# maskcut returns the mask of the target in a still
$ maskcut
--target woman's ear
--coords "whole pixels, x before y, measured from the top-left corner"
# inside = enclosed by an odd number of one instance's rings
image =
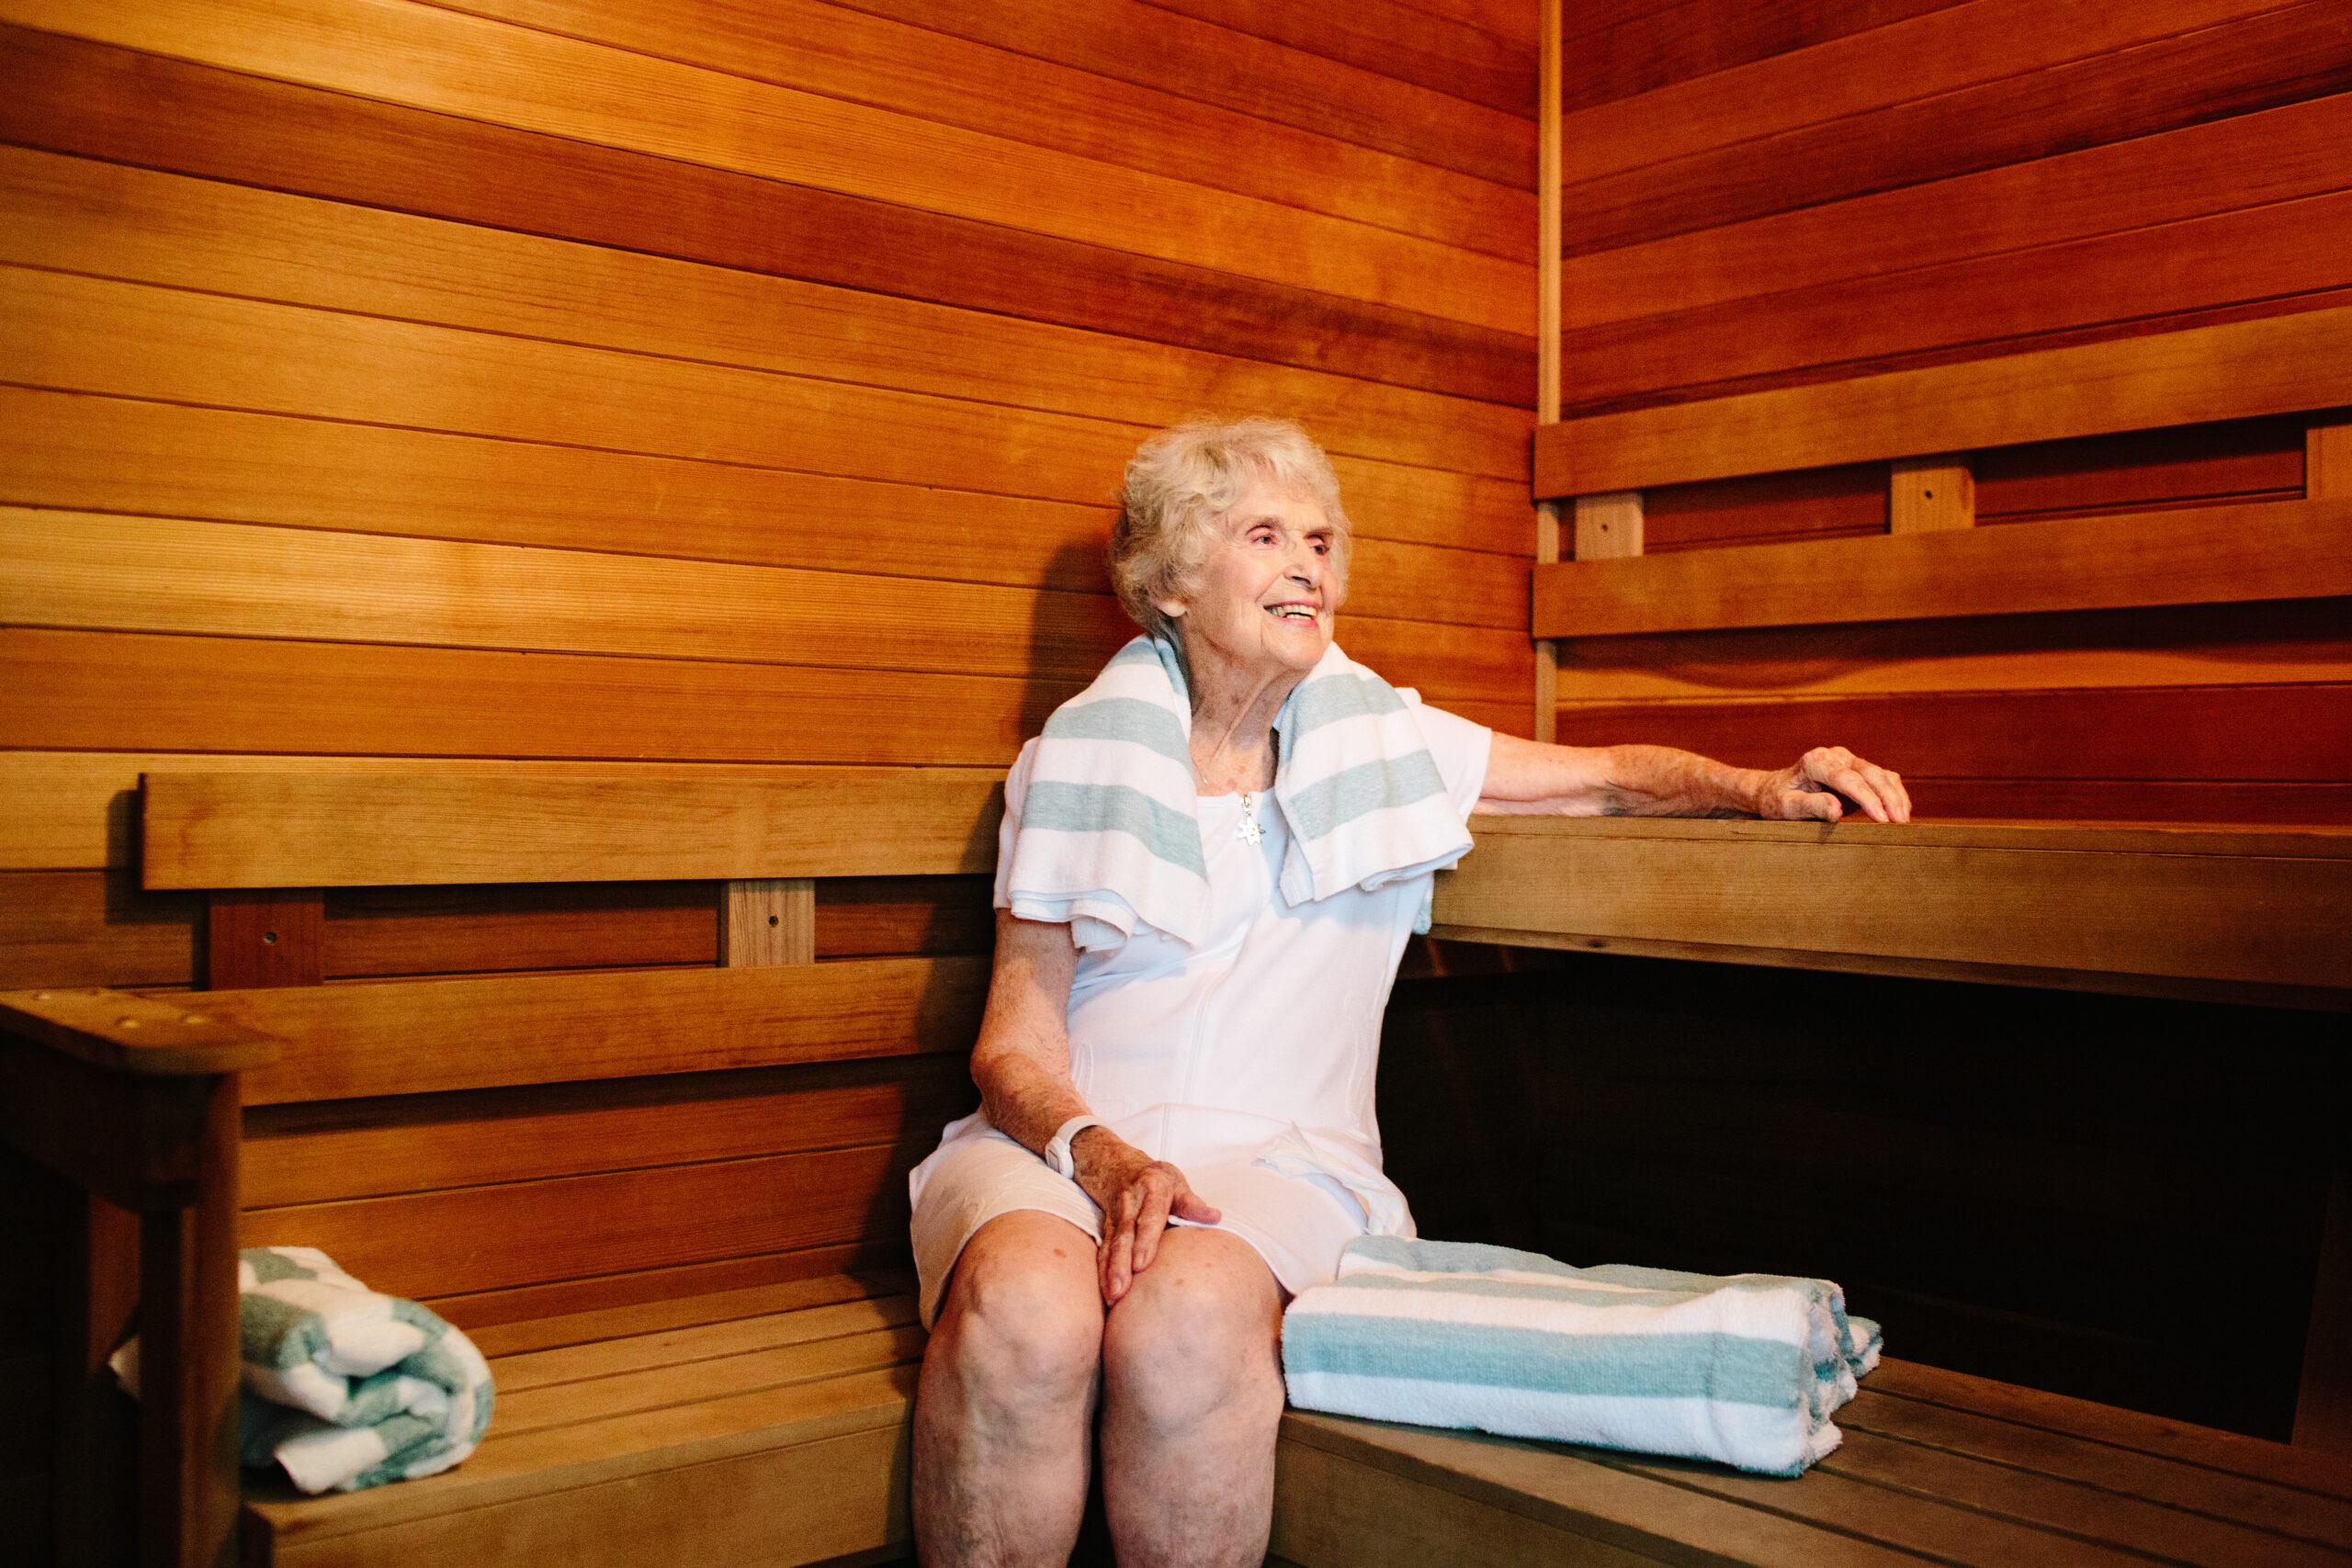
[[[1185,602],[1180,599],[1155,601],[1155,607],[1164,615],[1172,620],[1182,617],[1185,614],[1187,607]]]

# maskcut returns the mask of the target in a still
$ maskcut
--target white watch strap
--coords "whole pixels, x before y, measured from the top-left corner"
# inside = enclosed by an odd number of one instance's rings
[[[1069,1120],[1057,1129],[1042,1152],[1042,1157],[1051,1169],[1067,1178],[1074,1178],[1075,1168],[1071,1144],[1076,1135],[1088,1128],[1107,1125],[1101,1119],[1090,1114],[1081,1114]]]

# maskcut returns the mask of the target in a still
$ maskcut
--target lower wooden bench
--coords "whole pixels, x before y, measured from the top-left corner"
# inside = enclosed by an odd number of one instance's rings
[[[1758,1479],[1713,1466],[1291,1412],[1282,1427],[1272,1551],[1300,1568],[1393,1564],[1698,1563],[2317,1563],[2352,1559],[2352,1467],[2301,1450],[1925,1367],[1887,1361],[1841,1417],[1846,1444],[1801,1480]],[[497,1325],[478,1335],[498,1378],[497,1420],[482,1449],[459,1470],[424,1481],[318,1500],[249,1494],[244,1527],[248,1562],[291,1564],[533,1563],[588,1568],[684,1560],[774,1563],[888,1561],[908,1551],[909,1432],[921,1335],[904,1278],[831,1276],[639,1306]]]

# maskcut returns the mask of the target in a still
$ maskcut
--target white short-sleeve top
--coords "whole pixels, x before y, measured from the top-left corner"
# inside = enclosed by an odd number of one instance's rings
[[[1270,791],[1253,798],[1261,841],[1247,841],[1239,795],[1197,798],[1211,910],[1205,939],[1191,947],[1143,925],[1121,946],[1080,953],[1067,1016],[1072,1080],[1092,1112],[1136,1147],[1175,1165],[1293,1292],[1330,1279],[1345,1243],[1364,1233],[1414,1234],[1403,1196],[1383,1174],[1374,1093],[1383,1014],[1403,951],[1423,909],[1428,875],[1292,907],[1277,890],[1289,830]],[[912,1179],[919,1269],[925,1275],[926,1303],[977,1225],[1004,1209],[1046,1208],[1073,1219],[1093,1209],[1043,1201],[1043,1190],[980,1112],[954,1123]],[[1493,732],[1406,694],[1450,796],[1466,819],[1481,793]],[[1035,748],[1032,741],[1008,775],[995,903],[1009,906],[1005,879]],[[994,1141],[995,1150],[973,1149],[969,1175],[988,1168],[1002,1195],[978,1192],[956,1178],[960,1145],[975,1138]],[[1063,1181],[1029,1155],[1035,1173]]]

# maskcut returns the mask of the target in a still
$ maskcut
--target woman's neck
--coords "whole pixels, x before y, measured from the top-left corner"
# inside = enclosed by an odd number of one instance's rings
[[[1191,750],[1199,792],[1207,795],[1260,791],[1272,786],[1277,766],[1272,728],[1281,706],[1306,672],[1285,670],[1270,675],[1203,667],[1210,661],[1197,661],[1189,670],[1192,714]]]

